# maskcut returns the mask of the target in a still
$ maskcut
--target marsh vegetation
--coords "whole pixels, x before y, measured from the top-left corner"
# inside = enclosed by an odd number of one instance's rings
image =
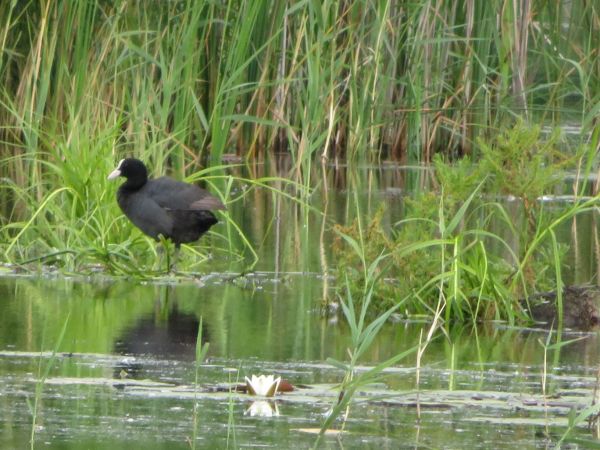
[[[302,273],[308,287],[285,303],[300,316],[316,310],[347,331],[343,352],[309,356],[321,360],[331,355],[340,394],[329,417],[318,421],[322,432],[347,413],[358,391],[404,363],[416,367],[415,389],[419,392],[421,368],[426,368],[428,349],[437,338],[452,341],[454,327],[488,327],[490,319],[511,326],[532,325],[530,303],[540,299],[536,292],[554,291],[556,317],[551,326],[563,330],[565,284],[597,283],[598,262],[596,153],[600,147],[598,116],[600,101],[600,12],[594,2],[420,1],[192,1],[0,1],[0,250],[6,275],[73,277],[99,281],[221,283],[223,289],[263,289],[264,278],[280,283]],[[183,244],[175,275],[157,269],[158,251],[154,240],[132,227],[116,206],[115,187],[105,179],[120,159],[132,155],[148,164],[152,176],[168,175],[209,189],[228,209],[216,213],[219,222],[199,244]],[[420,320],[428,323],[417,338],[378,358],[372,355],[368,371],[358,369],[391,321]],[[77,319],[60,309],[67,316],[53,322],[53,338],[46,342],[33,332],[16,347],[20,350],[70,349],[80,338],[68,340]],[[32,447],[45,383],[57,361],[51,359],[39,374],[33,410]],[[556,368],[565,343],[561,333],[549,332],[539,352],[554,352]],[[207,350],[198,340],[199,355],[194,369],[196,385]],[[194,446],[202,418],[194,404]],[[261,357],[262,346],[243,339],[254,352],[241,353]],[[112,342],[115,333],[104,331],[97,336]],[[50,312],[42,307],[33,328]],[[16,310],[24,318],[35,319],[31,311]],[[113,348],[105,345],[97,351],[109,354]],[[275,345],[265,336],[262,347]],[[227,423],[233,422],[231,403]]]

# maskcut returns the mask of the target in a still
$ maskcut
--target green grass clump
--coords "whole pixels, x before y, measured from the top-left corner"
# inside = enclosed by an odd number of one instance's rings
[[[384,254],[388,260],[386,278],[374,288],[374,311],[383,310],[404,301],[403,311],[410,315],[432,315],[440,298],[444,299],[444,319],[451,320],[503,319],[512,322],[524,317],[518,299],[536,290],[545,290],[561,285],[560,269],[567,247],[557,243],[554,231],[559,224],[579,213],[590,209],[595,201],[580,202],[547,211],[538,196],[554,193],[562,181],[561,173],[576,166],[582,153],[566,153],[557,151],[560,134],[554,133],[542,140],[539,127],[528,127],[520,121],[514,127],[499,133],[495,139],[482,145],[485,158],[477,165],[467,158],[450,165],[437,156],[434,161],[435,186],[432,190],[420,192],[404,201],[403,219],[389,229],[382,225],[383,210],[379,210],[365,226],[358,219],[352,225],[334,227],[340,237],[334,249],[338,257],[340,278],[348,275],[353,285],[360,286],[365,275],[355,268],[362,266],[362,260],[373,261]],[[498,193],[516,199],[506,202]],[[521,211],[507,211],[514,203]]]
[[[561,181],[561,176],[566,169],[574,169],[579,159],[583,156],[581,151],[572,153],[558,147],[561,138],[559,129],[555,129],[551,135],[543,140],[541,136],[541,127],[537,125],[527,126],[524,122],[520,122],[511,129],[498,134],[491,143],[480,140],[482,156],[479,172],[490,176],[485,190],[519,198],[522,202],[528,225],[530,231],[534,232],[541,208],[536,204],[539,197],[553,193],[555,188]]]
[[[3,261],[26,270],[37,271],[56,269],[69,273],[92,273],[103,271],[110,274],[149,277],[165,274],[165,267],[158,267],[158,244],[130,223],[117,206],[116,191],[121,181],[111,182],[106,179],[119,160],[111,155],[114,134],[97,141],[78,139],[76,145],[58,145],[52,153],[41,155],[30,163],[39,165],[42,169],[38,175],[39,184],[34,187],[23,187],[7,179],[0,186],[0,194],[12,203],[9,214],[0,218],[0,249]],[[180,272],[196,272],[213,254],[243,267],[251,267],[257,260],[257,253],[246,232],[238,224],[244,211],[218,212],[220,223],[197,243],[184,245],[177,266]],[[270,176],[248,179],[234,167],[215,166],[190,172],[185,181],[201,184],[218,196],[229,206],[239,202],[259,188],[268,196],[280,196],[303,204],[304,187],[285,179]],[[152,178],[161,175],[149,153],[139,156],[149,163]],[[265,211],[264,220],[269,221],[269,215]]]

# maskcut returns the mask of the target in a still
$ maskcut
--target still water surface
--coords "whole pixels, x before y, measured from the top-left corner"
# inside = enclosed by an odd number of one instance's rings
[[[0,279],[2,314],[0,318],[0,448],[27,448],[31,432],[30,408],[34,400],[38,373],[43,372],[51,358],[40,350],[59,352],[40,395],[36,441],[37,448],[188,448],[193,431],[193,404],[198,401],[197,445],[202,448],[294,447],[307,448],[314,444],[315,436],[302,430],[318,427],[336,398],[335,384],[342,380],[343,373],[324,362],[329,356],[344,361],[350,337],[345,324],[320,315],[321,278],[293,275],[279,278],[255,277],[254,283],[211,282],[156,285],[125,281],[98,281],[8,277]],[[539,341],[546,341],[546,331],[507,329],[494,323],[479,328],[455,327],[448,336],[433,341],[422,359],[420,421],[415,406],[415,354],[409,356],[386,375],[384,382],[370,387],[351,409],[343,437],[327,437],[319,446],[325,448],[378,448],[421,447],[448,448],[537,448],[547,445],[544,423],[555,440],[564,432],[568,407],[560,406],[578,395],[583,403],[591,399],[598,364],[600,344],[596,333],[565,336],[585,338],[548,355],[547,391],[557,395],[554,406],[546,409],[539,403],[545,355]],[[302,388],[274,400],[279,416],[261,417],[249,413],[252,400],[248,395],[208,391],[251,374],[273,373]],[[389,323],[373,345],[363,363],[368,367],[417,344],[423,324]],[[201,321],[203,341],[210,342],[208,361],[199,371],[198,390],[194,390],[194,357],[196,336]],[[56,348],[60,330],[68,319],[62,343]],[[575,433],[590,437],[585,429]],[[538,399],[537,407],[526,408]]]
[[[37,397],[35,447],[63,449],[188,449],[194,433],[194,405],[198,406],[196,432],[198,448],[311,448],[317,439],[310,431],[319,428],[338,395],[336,387],[345,374],[326,362],[328,357],[347,362],[351,335],[342,315],[322,315],[323,299],[332,295],[331,223],[350,223],[359,204],[362,214],[371,215],[383,201],[388,205],[383,221],[392,224],[402,218],[400,197],[410,176],[379,169],[361,181],[361,186],[386,185],[367,194],[349,188],[350,180],[325,179],[331,190],[316,189],[310,201],[323,214],[316,214],[284,198],[257,191],[231,207],[230,214],[258,251],[258,262],[251,273],[237,279],[226,274],[234,268],[217,258],[197,268],[204,276],[185,281],[156,283],[103,277],[32,277],[9,274],[0,280],[0,448],[28,448],[32,432],[32,413]],[[556,442],[566,430],[569,409],[586,407],[592,402],[600,356],[600,342],[596,333],[564,334],[561,340],[582,339],[543,354],[548,331],[507,328],[504,324],[488,323],[478,327],[455,325],[432,341],[421,359],[420,383],[417,387],[415,352],[386,372],[382,381],[359,392],[346,420],[344,435],[325,436],[318,448],[543,448]],[[590,282],[597,270],[593,217],[582,217],[558,231],[559,240],[572,245],[571,270],[565,269],[567,282]],[[365,369],[416,346],[430,324],[398,321],[386,325],[361,362]],[[271,405],[272,417],[260,416],[250,396],[217,389],[255,374],[275,374],[299,388],[279,396]],[[195,377],[195,346],[200,325],[203,342],[209,342],[208,358]],[[576,438],[593,439],[591,431],[580,427],[573,433]],[[35,382],[48,371],[44,385]]]

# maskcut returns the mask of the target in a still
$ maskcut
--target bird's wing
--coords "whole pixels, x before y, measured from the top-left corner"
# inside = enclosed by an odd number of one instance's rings
[[[162,177],[149,181],[143,188],[152,199],[163,208],[182,210],[211,210],[226,209],[221,201],[207,191],[195,185],[177,181],[167,177]]]
[[[141,194],[138,192],[129,196],[126,201],[130,206],[121,205],[122,209],[131,222],[146,234],[156,239],[161,234],[166,237],[171,235],[173,228],[173,217],[169,214],[167,210],[162,207],[154,200],[150,197]]]

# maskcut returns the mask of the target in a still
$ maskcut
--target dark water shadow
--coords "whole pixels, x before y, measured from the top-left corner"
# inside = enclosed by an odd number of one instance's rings
[[[146,376],[145,366],[151,363],[152,359],[184,361],[194,361],[200,320],[195,314],[183,312],[178,308],[174,286],[161,286],[155,301],[154,311],[139,318],[136,323],[126,329],[114,342],[114,352],[126,356],[114,369],[114,378],[142,378]],[[207,325],[203,322],[202,331],[202,344],[211,340]]]

